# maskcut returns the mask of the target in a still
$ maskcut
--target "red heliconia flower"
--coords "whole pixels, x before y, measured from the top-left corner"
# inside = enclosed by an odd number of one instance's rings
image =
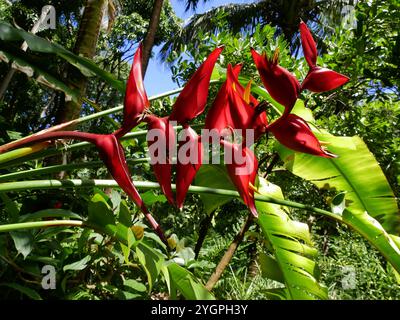
[[[305,120],[298,116],[293,114],[289,114],[283,121],[281,121],[279,125],[269,129],[280,143],[286,147],[295,151],[310,154],[327,158],[336,158],[337,156],[329,152],[322,147],[321,144],[311,130],[311,129]]]
[[[299,28],[300,29],[302,48],[303,48],[304,56],[310,68],[312,68],[316,66],[318,53],[317,54],[317,49],[316,44],[312,35],[306,24],[302,21],[301,22]]]
[[[188,190],[197,172],[200,168],[202,164],[203,154],[203,147],[201,139],[198,135],[190,126],[186,126],[183,130],[182,134],[186,137],[186,140],[180,142],[178,149],[177,165],[176,178],[176,204],[179,210],[182,208]]]
[[[261,55],[257,53],[254,49],[251,49],[252,56],[257,68],[264,86],[267,90],[273,99],[285,107],[285,116],[291,111],[297,99],[300,92],[300,85],[296,77],[287,70],[278,64],[278,50],[274,55],[272,59],[268,58],[265,54]]]
[[[160,118],[152,115],[143,120],[148,123],[148,130],[158,130],[151,132],[156,135],[153,138],[157,137],[157,140],[151,141],[148,134],[148,139],[149,151],[156,142],[159,148],[155,148],[154,152],[150,151],[150,155],[152,167],[157,180],[159,183],[164,194],[169,202],[173,205],[174,203],[174,198],[171,186],[172,168],[172,159],[175,148],[175,131],[168,117]]]
[[[123,119],[123,123],[121,128],[114,133],[118,138],[123,136],[139,123],[141,118],[143,114],[150,105],[144,86],[143,82],[142,65],[142,42],[138,48],[135,54],[130,73],[127,83],[124,101]]]
[[[343,85],[349,81],[348,77],[336,72],[326,68],[322,68],[317,66],[317,49],[316,44],[310,31],[305,23],[301,21],[300,26],[301,40],[305,58],[310,68],[310,70],[307,76],[303,82],[300,90],[309,90],[316,93],[324,92],[333,90]]]
[[[177,98],[172,111],[169,117],[171,121],[176,121],[181,124],[186,124],[202,113],[206,106],[209,88],[209,85],[213,69],[218,58],[224,47],[218,47],[213,51],[193,75]]]
[[[329,69],[325,68],[317,67],[313,67],[315,68],[311,69],[304,81],[303,81],[301,89],[304,90],[309,90],[316,93],[324,92],[333,90],[343,85],[349,81],[349,78],[346,76]]]
[[[258,162],[253,152],[248,148],[238,144],[235,144],[222,140],[221,143],[225,148],[225,153],[230,153],[232,156],[232,163],[226,163],[226,167],[231,180],[240,194],[243,201],[248,207],[252,214],[256,217],[259,217],[255,205],[255,201],[254,197],[255,187],[254,188],[258,167]],[[239,157],[234,154],[240,155]]]
[[[240,64],[234,67],[228,65],[226,82],[221,87],[215,100],[206,117],[205,126],[206,129],[216,129],[220,133],[225,129],[241,129],[244,137],[246,129],[255,129],[255,140],[257,140],[262,134],[266,132],[267,120],[266,114],[257,109],[259,102],[250,94],[251,82],[245,89],[238,80],[238,76],[240,72],[241,66]]]

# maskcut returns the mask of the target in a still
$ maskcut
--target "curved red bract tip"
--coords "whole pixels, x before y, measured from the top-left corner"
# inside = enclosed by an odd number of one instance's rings
[[[316,93],[325,92],[333,90],[347,83],[350,79],[346,76],[329,69],[320,67],[316,67],[311,69],[307,76],[302,84],[302,90],[309,90]]]
[[[119,137],[130,131],[134,127],[138,124],[141,116],[150,105],[144,86],[143,82],[142,65],[142,42],[138,48],[135,54],[129,76],[127,83],[124,101],[124,105],[123,120],[122,128],[115,133]]]
[[[327,158],[333,158],[337,157],[337,156],[323,149],[320,143],[316,137],[311,130],[309,126],[305,120],[298,116],[293,114],[291,114],[277,126],[272,128],[270,130],[278,141],[283,145],[288,148],[295,151],[309,154]]]
[[[301,37],[301,41],[304,54],[304,56],[310,68],[312,68],[316,66],[318,53],[317,52],[317,47],[313,37],[311,33],[306,24],[302,21],[299,26]]]
[[[264,85],[271,97],[287,109],[291,110],[293,107],[297,99],[300,92],[300,84],[295,76],[283,67],[279,66],[275,58],[269,59],[265,55],[261,55],[253,49],[251,49],[252,56]]]
[[[193,75],[177,98],[172,111],[169,117],[171,121],[176,121],[182,125],[186,124],[203,112],[206,106],[209,88],[209,85],[213,69],[218,58],[224,48],[222,47],[217,47],[206,59]]]

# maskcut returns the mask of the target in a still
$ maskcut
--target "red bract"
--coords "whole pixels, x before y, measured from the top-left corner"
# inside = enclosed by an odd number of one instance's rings
[[[183,208],[183,204],[188,190],[197,172],[200,168],[202,163],[203,155],[203,148],[200,137],[198,135],[191,127],[187,126],[188,127],[184,128],[182,133],[186,138],[186,140],[180,142],[178,150],[176,178],[176,204],[179,209]]]
[[[301,35],[301,41],[305,58],[310,68],[312,68],[316,66],[317,60],[317,49],[316,44],[311,33],[306,24],[302,21],[299,27]]]
[[[140,44],[135,54],[130,73],[127,83],[124,101],[123,122],[122,127],[114,133],[117,137],[121,137],[128,132],[139,123],[140,119],[145,111],[150,105],[144,86],[143,82],[142,65],[142,44]]]
[[[197,70],[185,86],[185,87],[179,95],[174,105],[172,112],[169,117],[171,121],[174,120],[181,124],[185,124],[192,120],[204,111],[207,101],[208,92],[209,88],[209,84],[214,66],[219,56],[223,49],[223,47],[219,47],[212,52],[201,66]]]
[[[305,58],[310,68],[310,70],[307,76],[303,82],[301,87],[301,91],[306,89],[316,93],[324,92],[333,90],[343,85],[349,81],[349,78],[343,75],[329,69],[316,66],[317,60],[317,49],[316,44],[310,31],[305,23],[301,21],[300,25],[301,39]]]
[[[233,126],[233,123],[230,110],[229,97],[228,98],[230,88],[232,88],[232,79],[228,74],[226,80],[221,87],[206,117],[205,122],[205,128],[209,130],[214,129],[221,133],[225,129]],[[243,65],[239,64],[232,68],[232,72],[237,78]]]
[[[258,166],[258,162],[253,152],[249,149],[240,145],[231,143],[223,140],[221,142],[225,149],[225,153],[230,153],[232,156],[232,163],[227,163],[226,166],[229,176],[242,198],[243,202],[247,205],[251,212],[255,217],[259,217],[255,205],[254,193],[255,189],[254,185],[256,179]]]
[[[309,90],[316,93],[324,92],[333,90],[343,85],[349,81],[348,77],[326,68],[316,67],[311,69],[307,76],[302,84],[302,90],[308,89]]]
[[[300,84],[294,75],[284,68],[278,65],[278,56],[277,51],[272,59],[269,59],[265,54],[261,55],[257,53],[254,49],[251,49],[252,56],[264,85],[271,97],[285,107],[286,113],[289,113],[293,107],[297,99],[300,92]]]
[[[148,122],[148,126],[149,132],[147,138],[150,153],[152,168],[164,194],[170,203],[174,205],[174,198],[171,187],[172,165],[172,158],[175,147],[175,132],[173,127],[169,121],[168,117],[160,118],[153,116],[149,116],[144,120]],[[148,136],[150,132],[151,136]]]
[[[337,156],[323,149],[320,143],[311,130],[311,129],[305,120],[292,113],[277,126],[269,129],[281,144],[294,151],[306,153],[327,158],[333,158],[337,157]]]
[[[251,81],[246,88],[241,85],[236,74],[234,72],[230,64],[228,68],[227,78],[230,78],[231,87],[228,91],[230,106],[230,117],[232,120],[232,127],[235,129],[243,129],[243,135],[245,134],[244,130],[249,129],[254,129],[254,141],[258,140],[261,135],[266,132],[266,128],[268,124],[266,114],[263,110],[258,110],[257,107],[259,103],[250,93],[251,85]]]

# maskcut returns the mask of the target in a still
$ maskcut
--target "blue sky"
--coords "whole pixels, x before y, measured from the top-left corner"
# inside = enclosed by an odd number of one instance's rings
[[[162,63],[157,59],[157,55],[159,51],[159,47],[155,47],[153,50],[154,58],[151,59],[149,63],[145,78],[145,85],[147,93],[150,96],[164,92],[170,90],[177,88],[177,85],[172,82],[171,77],[171,73],[168,66]],[[206,11],[214,7],[225,4],[232,3],[246,3],[255,1],[253,0],[213,0],[209,2],[204,4],[200,2],[196,10],[196,13],[201,13]],[[185,12],[185,6],[183,0],[171,0],[171,3],[176,13],[180,18],[185,20],[191,17],[195,12]]]

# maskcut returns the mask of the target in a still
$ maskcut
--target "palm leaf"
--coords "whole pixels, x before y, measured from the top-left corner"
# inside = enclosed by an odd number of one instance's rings
[[[256,201],[257,209],[260,215],[258,221],[264,235],[266,237],[271,254],[270,256],[264,256],[264,264],[268,261],[268,267],[276,270],[269,270],[270,277],[285,284],[285,293],[287,299],[327,299],[327,289],[318,283],[318,269],[315,261],[317,254],[317,250],[313,248],[309,230],[306,224],[291,220],[279,205]],[[278,186],[268,183],[264,178],[259,178],[259,188],[258,190],[261,195],[268,195],[283,199],[283,195],[281,190]]]
[[[125,89],[125,84],[121,81],[117,79],[110,73],[100,68],[91,60],[74,54],[58,44],[52,43],[47,40],[20,29],[15,28],[6,22],[0,21],[0,39],[4,41],[26,41],[31,51],[43,53],[54,54],[65,60],[80,70],[85,76],[90,77],[96,75],[113,87],[123,93]]]

